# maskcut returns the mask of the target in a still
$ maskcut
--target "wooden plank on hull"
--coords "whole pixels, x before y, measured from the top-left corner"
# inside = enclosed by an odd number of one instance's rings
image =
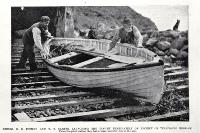
[[[75,118],[79,117],[77,118],[90,119],[95,119],[99,118],[112,117],[122,115],[136,113],[142,112],[146,112],[151,111],[155,109],[155,106],[141,106],[143,107],[137,106],[128,106],[130,107],[126,107],[111,109],[99,110],[95,111],[83,112],[70,114],[64,115],[53,116],[49,117],[37,118],[33,118],[33,121],[44,121],[53,120],[64,119],[71,118]]]
[[[85,66],[98,61],[103,59],[103,57],[95,57],[97,58],[93,58],[89,60],[87,60],[85,61],[71,66],[71,67],[78,68]]]
[[[139,64],[143,63],[145,60],[140,58],[129,57],[125,56],[117,55],[105,55],[105,58],[115,61],[123,63],[132,64],[134,63]]]
[[[110,68],[114,68],[123,67],[127,65],[128,64],[122,63],[116,63],[112,64],[106,67]]]
[[[78,55],[80,54],[75,52],[71,52],[60,56],[49,59],[49,60],[51,63],[55,63],[62,60],[73,57]]]
[[[77,52],[83,53],[95,56],[103,57],[111,60],[123,63],[131,64],[135,63],[139,64],[144,62],[145,60],[146,59],[138,58],[131,57],[125,56],[117,55],[106,53],[100,53],[96,51],[88,51],[80,49],[76,49]]]

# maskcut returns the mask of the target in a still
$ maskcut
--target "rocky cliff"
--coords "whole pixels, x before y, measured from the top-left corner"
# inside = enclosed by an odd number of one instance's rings
[[[95,27],[98,23],[102,23],[106,25],[108,27],[114,28],[118,26],[121,26],[121,23],[123,19],[125,16],[129,17],[132,21],[134,25],[136,25],[139,29],[140,31],[157,30],[157,28],[155,24],[148,18],[144,17],[140,14],[135,11],[129,7],[122,6],[121,8],[120,6],[114,7],[109,7],[105,6],[107,7],[74,7],[74,13],[75,21],[75,25],[80,28],[90,28],[88,27],[93,26]]]
[[[129,7],[125,6],[118,6],[114,7],[102,6],[104,7],[92,6],[88,7],[84,6],[78,6],[76,7],[71,7],[73,11],[75,27],[81,29],[86,29],[90,27],[90,26],[94,26],[98,23],[102,23],[109,27],[113,27],[120,26],[121,24],[122,19],[126,16],[132,19],[133,23],[138,27],[140,31],[154,30],[158,30],[155,24],[148,18],[144,17]],[[51,19],[52,20],[50,24],[50,30],[53,34],[55,31],[55,26],[54,26],[57,7],[25,7],[22,11],[20,7],[12,7],[11,11],[11,15],[12,31],[20,30],[25,29],[32,25],[33,23],[37,22],[42,15],[48,15]]]

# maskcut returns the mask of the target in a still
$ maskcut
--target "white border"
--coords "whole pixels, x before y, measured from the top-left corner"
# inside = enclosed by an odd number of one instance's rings
[[[178,127],[182,126],[187,127],[192,127],[192,130],[153,130],[138,130],[139,133],[147,132],[151,132],[155,133],[159,132],[166,133],[179,133],[197,133],[200,131],[199,128],[200,123],[199,122],[200,115],[198,113],[200,110],[200,106],[198,106],[198,102],[199,92],[200,88],[198,88],[199,76],[199,67],[200,47],[199,33],[200,29],[199,14],[199,7],[198,1],[184,0],[147,0],[148,1],[140,0],[103,0],[70,0],[72,1],[64,0],[5,0],[1,1],[0,16],[1,20],[0,29],[1,29],[0,54],[1,59],[0,62],[0,116],[1,123],[0,126],[0,132],[4,133],[13,133],[10,131],[2,131],[2,128],[15,127],[23,128],[28,127],[34,128],[35,127],[53,127],[57,128],[59,127],[63,128],[68,127],[122,127],[144,127],[148,126],[159,127]],[[190,122],[41,122],[30,123],[20,122],[10,122],[11,118],[10,117],[10,80],[11,62],[10,64],[11,46],[10,42],[11,38],[11,21],[11,6],[128,6],[131,5],[141,5],[189,5],[189,72],[190,108]],[[18,131],[22,133],[29,132],[31,133],[31,131]],[[38,130],[40,131],[35,132],[42,132],[42,130]],[[47,131],[49,133],[53,131]]]

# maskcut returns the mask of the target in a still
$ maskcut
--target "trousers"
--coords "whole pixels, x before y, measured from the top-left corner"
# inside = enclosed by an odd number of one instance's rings
[[[25,68],[26,62],[28,58],[29,61],[30,69],[32,70],[36,70],[37,68],[37,66],[35,60],[34,46],[34,42],[33,42],[26,38],[26,36],[24,36],[23,39],[23,44],[24,46],[23,51],[21,55],[20,62],[19,60],[18,68]]]

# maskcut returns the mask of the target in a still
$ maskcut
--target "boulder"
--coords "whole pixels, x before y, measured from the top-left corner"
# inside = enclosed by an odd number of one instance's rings
[[[153,34],[151,33],[155,31],[150,30],[145,32],[142,34],[147,34],[148,36],[148,38]]]
[[[165,55],[163,59],[164,59],[164,62],[172,62],[172,60],[170,56]]]
[[[182,31],[181,33],[180,31],[180,36],[182,37],[186,37],[184,38],[188,39],[188,31]]]
[[[180,33],[181,32],[177,31],[170,30],[168,31],[163,31],[161,34],[161,36],[174,38],[174,39],[179,37]]]
[[[172,60],[176,59],[176,56],[175,56],[171,54],[170,57]]]
[[[157,37],[159,36],[159,32],[158,31],[154,31],[153,33],[152,31],[150,38]]]
[[[159,36],[157,39],[160,41],[166,41],[166,37],[162,36]]]
[[[170,48],[169,53],[170,54],[175,55],[173,56],[177,56],[179,52],[179,50],[172,48]]]
[[[170,54],[170,50],[169,49],[164,52],[166,56],[167,54],[169,57]]]
[[[165,37],[165,40],[168,42],[172,43],[174,39],[173,39],[169,37]]]
[[[158,50],[159,49],[161,50],[164,51],[170,48],[171,45],[172,44],[166,41],[161,41],[157,43]]]
[[[153,38],[149,38],[147,42],[146,41],[145,46],[154,46],[158,41],[155,37]]]
[[[185,51],[180,51],[177,56],[177,59],[184,60],[186,59],[186,61],[188,57],[188,53]]]
[[[156,47],[154,47],[153,50],[156,54],[160,56],[164,56],[166,54],[164,52],[160,50]]]
[[[172,42],[171,47],[174,48],[175,48],[179,50],[183,48],[184,46],[188,44],[188,40],[184,37],[181,37],[176,39]]]
[[[142,34],[143,40],[143,44],[145,45],[148,40],[149,39],[148,34],[144,34],[143,36]]]
[[[159,50],[160,51],[156,51],[156,53],[160,56],[164,56],[166,54],[164,52]]]
[[[183,49],[182,47],[180,51],[183,51],[188,52],[188,45],[185,45],[184,47],[183,45]]]

